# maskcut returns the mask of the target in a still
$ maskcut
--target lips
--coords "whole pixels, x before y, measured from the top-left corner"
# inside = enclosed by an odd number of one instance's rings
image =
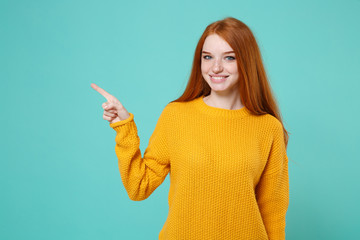
[[[210,77],[211,81],[215,83],[219,83],[223,82],[227,79],[228,75],[210,75]]]
[[[227,77],[230,75],[223,75],[213,74],[215,75],[210,75],[210,77]]]

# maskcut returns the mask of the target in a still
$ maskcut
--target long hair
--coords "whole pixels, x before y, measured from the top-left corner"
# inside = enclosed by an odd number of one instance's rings
[[[226,18],[212,23],[208,25],[200,38],[196,47],[193,62],[191,73],[184,93],[177,99],[171,102],[186,102],[202,96],[206,96],[210,94],[211,88],[203,78],[201,70],[201,60],[202,48],[206,37],[212,34],[217,34],[227,42],[234,51],[239,75],[239,91],[242,103],[252,114],[259,115],[270,114],[278,119],[281,123],[283,127],[285,144],[287,149],[289,135],[284,126],[280,112],[266,74],[262,61],[260,51],[254,36],[249,27],[239,20],[231,17]]]

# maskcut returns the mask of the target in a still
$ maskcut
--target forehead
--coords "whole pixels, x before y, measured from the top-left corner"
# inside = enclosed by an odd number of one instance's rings
[[[203,51],[218,52],[224,52],[231,51],[233,50],[227,42],[217,34],[212,34],[208,36],[207,36],[203,45]]]

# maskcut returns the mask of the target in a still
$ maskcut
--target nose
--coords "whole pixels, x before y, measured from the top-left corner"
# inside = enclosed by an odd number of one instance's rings
[[[212,70],[214,73],[218,73],[223,71],[223,67],[222,64],[221,59],[217,59],[219,60],[215,60],[213,65]]]

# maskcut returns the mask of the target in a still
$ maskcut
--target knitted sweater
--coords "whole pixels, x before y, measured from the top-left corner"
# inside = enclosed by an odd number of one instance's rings
[[[285,239],[285,219],[289,201],[288,161],[281,122],[270,114],[255,116],[245,107],[235,110],[223,109],[210,106],[203,101],[203,96],[187,102],[173,102],[166,105],[161,114],[143,156],[139,148],[140,141],[132,112],[127,119],[109,125],[117,132],[115,151],[117,156],[121,178],[130,199],[136,201],[145,200],[163,182],[169,172],[170,176],[170,186],[168,198],[169,212],[165,223],[159,235],[160,240],[177,240],[181,239],[192,240],[207,239],[226,240],[278,240]]]

